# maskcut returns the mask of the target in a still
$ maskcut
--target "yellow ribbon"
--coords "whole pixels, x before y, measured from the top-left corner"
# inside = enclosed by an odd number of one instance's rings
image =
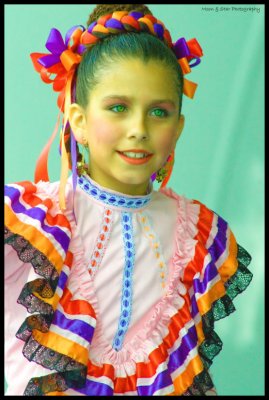
[[[187,78],[183,78],[183,93],[190,98],[193,98],[197,87],[198,85],[195,83],[186,79]]]
[[[78,64],[79,64],[81,60],[81,56],[80,55],[73,52],[72,50],[68,49],[64,51],[63,51],[61,55],[60,54],[60,59],[64,67],[69,72],[73,65]]]
[[[59,196],[59,204],[62,211],[66,209],[65,193],[66,183],[68,178],[69,164],[68,156],[66,150],[64,137],[66,126],[68,119],[68,115],[69,109],[71,102],[71,90],[72,80],[75,73],[75,68],[69,73],[66,85],[65,94],[64,112],[64,116],[63,127],[60,134],[61,136],[61,152],[62,150],[61,159],[61,173],[60,177]]]

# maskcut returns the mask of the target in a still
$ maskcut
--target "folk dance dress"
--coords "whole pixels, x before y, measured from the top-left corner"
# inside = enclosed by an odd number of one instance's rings
[[[222,342],[215,330],[215,321],[227,316],[235,310],[232,299],[247,287],[253,277],[247,266],[252,258],[237,242],[227,222],[216,213],[197,200],[188,199],[167,188],[156,192],[150,184],[147,195],[135,196],[123,194],[100,186],[87,175],[81,175],[74,195],[70,177],[66,188],[67,208],[63,213],[60,209],[58,199],[59,182],[40,182],[36,184],[27,181],[6,185],[5,196],[5,375],[8,386],[6,395],[86,395],[99,396],[126,395],[143,396],[166,395],[216,395],[209,369],[212,361],[222,348]]]

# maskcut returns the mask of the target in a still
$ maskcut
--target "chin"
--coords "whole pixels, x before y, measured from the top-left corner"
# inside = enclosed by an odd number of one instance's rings
[[[150,176],[148,177],[141,177],[133,176],[129,176],[124,178],[123,177],[119,180],[124,184],[135,185],[140,185],[144,184],[148,182],[150,178]]]

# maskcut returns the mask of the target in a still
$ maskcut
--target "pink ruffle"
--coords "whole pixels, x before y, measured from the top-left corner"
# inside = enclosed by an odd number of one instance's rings
[[[176,200],[178,205],[177,212],[177,229],[175,241],[175,250],[172,261],[174,267],[172,275],[168,284],[167,292],[162,298],[149,312],[150,316],[139,330],[134,335],[132,339],[128,340],[120,351],[114,350],[110,344],[104,339],[102,324],[99,314],[98,302],[95,294],[94,283],[87,269],[87,265],[84,256],[84,251],[80,236],[77,230],[71,207],[67,207],[66,215],[70,222],[73,234],[70,249],[74,255],[74,261],[70,276],[73,295],[77,293],[88,301],[94,309],[97,317],[97,324],[91,345],[89,349],[91,362],[99,367],[105,364],[112,364],[115,370],[115,376],[128,376],[136,374],[136,362],[149,362],[149,354],[161,344],[168,332],[167,327],[172,317],[181,309],[185,302],[183,297],[186,293],[186,289],[181,279],[184,268],[193,257],[195,250],[195,246],[197,241],[193,239],[197,232],[197,224],[199,212],[199,205],[193,203],[184,197],[179,196],[170,189],[162,189],[162,193]]]

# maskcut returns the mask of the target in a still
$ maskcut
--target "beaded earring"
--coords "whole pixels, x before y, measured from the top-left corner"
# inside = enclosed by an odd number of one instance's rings
[[[82,146],[82,152],[80,153],[81,155],[81,160],[77,162],[77,172],[79,176],[87,173],[88,171],[88,164],[86,162],[85,152],[87,152],[87,144]]]

